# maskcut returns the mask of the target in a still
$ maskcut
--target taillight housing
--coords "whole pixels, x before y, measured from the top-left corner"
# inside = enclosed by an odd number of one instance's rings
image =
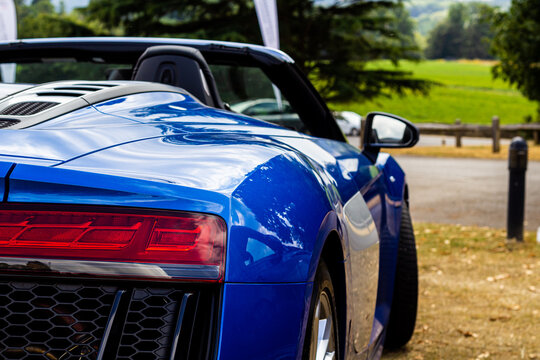
[[[67,267],[65,260],[78,260],[86,273],[92,266],[110,269],[111,275],[122,273],[122,263],[132,263],[132,266],[125,266],[127,276],[134,272],[137,276],[144,273],[144,266],[150,267],[148,273],[161,274],[156,269],[163,271],[163,277],[173,274],[172,278],[199,278],[199,273],[204,280],[218,281],[223,278],[225,255],[226,227],[225,221],[216,215],[182,212],[165,214],[161,213],[151,214],[135,212],[131,213],[119,212],[6,209],[0,212],[0,263],[4,263],[6,258],[51,259],[43,265],[50,266],[52,271]],[[73,269],[75,263],[71,262],[69,268]]]

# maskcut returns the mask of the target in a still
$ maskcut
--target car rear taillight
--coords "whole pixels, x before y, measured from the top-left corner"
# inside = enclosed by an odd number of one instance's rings
[[[173,272],[177,278],[199,278],[198,274],[208,280],[220,280],[223,275],[226,229],[225,221],[214,215],[190,213],[180,213],[172,215],[153,215],[139,214],[61,211],[16,210],[0,210],[0,263],[4,262],[5,258],[80,260],[81,268],[88,269],[88,265],[106,263],[100,268],[107,267],[114,273],[122,272],[122,266],[111,266],[112,263],[133,263],[138,265],[125,268],[136,269],[137,275],[145,265],[156,265],[166,274]],[[47,266],[55,263],[57,268],[61,262],[49,261]]]

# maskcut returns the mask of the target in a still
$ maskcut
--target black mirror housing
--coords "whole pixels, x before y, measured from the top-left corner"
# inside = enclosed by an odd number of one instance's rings
[[[370,112],[366,118],[364,136],[363,140],[364,148],[368,147],[375,148],[406,148],[413,147],[419,141],[419,130],[414,124],[407,120],[396,115],[380,112]]]
[[[398,116],[392,114],[381,112],[371,112],[366,117],[364,134],[363,135],[363,150],[366,155],[372,159],[376,159],[378,153],[381,148],[406,148],[413,147],[418,141],[420,136],[418,128],[414,124],[407,120]]]

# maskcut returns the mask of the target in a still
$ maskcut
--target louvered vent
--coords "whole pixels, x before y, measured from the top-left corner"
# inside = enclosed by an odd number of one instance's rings
[[[55,102],[33,101],[29,101],[27,102],[22,102],[11,105],[1,111],[0,115],[23,116],[33,115],[43,111],[52,107],[60,103]]]
[[[2,128],[6,128],[13,125],[17,124],[21,121],[13,119],[6,120],[8,119],[0,119],[0,129]]]

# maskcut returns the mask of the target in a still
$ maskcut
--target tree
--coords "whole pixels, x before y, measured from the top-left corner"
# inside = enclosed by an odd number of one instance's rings
[[[409,13],[404,6],[399,6],[392,9],[393,14],[395,19],[395,27],[396,31],[400,34],[400,40],[403,47],[409,47],[413,51],[417,50],[413,56],[421,55],[417,52],[418,48],[415,39],[415,29],[416,25],[414,21],[411,17]]]
[[[62,37],[79,36],[96,36],[96,30],[92,28],[92,24],[88,25],[80,15],[76,13],[68,14],[63,13],[62,8],[60,13],[56,13],[55,9],[50,0],[34,0],[27,6],[24,0],[15,0],[18,22],[18,38]]]
[[[401,8],[402,4],[397,0],[330,1],[294,0],[278,0],[281,48],[292,56],[300,67],[313,79],[317,88],[327,100],[351,100],[370,99],[382,94],[403,93],[407,90],[426,92],[429,86],[428,82],[411,78],[409,73],[389,70],[371,70],[366,67],[368,61],[380,59],[391,59],[396,65],[401,58],[411,58],[416,47],[405,41],[396,27],[395,17],[378,15],[376,10]],[[165,36],[212,39],[256,43],[262,43],[252,0],[172,0],[157,2],[142,0],[92,0],[85,11],[89,18],[102,21],[109,31],[120,31],[129,36]]]
[[[86,22],[79,13],[73,12],[70,14],[65,14],[61,7],[58,14],[50,0],[34,0],[29,4],[24,0],[16,0],[15,3],[18,21],[18,38],[60,37],[81,36],[93,36],[100,33],[95,22],[91,23]],[[77,79],[86,78],[94,72],[98,72],[95,66],[89,66],[78,64],[57,62],[48,64],[46,67],[41,64],[26,64],[17,66],[17,73],[16,77],[19,82],[26,82],[30,83],[38,79],[44,82],[57,80],[58,74],[64,74],[66,78],[70,78]]]
[[[500,61],[492,70],[495,77],[501,78],[515,86],[530,100],[540,102],[540,5],[537,0],[513,0],[509,12],[495,14],[495,37],[493,43],[493,51],[499,57]],[[537,116],[540,121],[540,106]]]
[[[465,24],[466,12],[466,8],[464,4],[459,3],[450,6],[447,18],[433,29],[428,39],[428,46],[426,50],[426,56],[429,58],[457,58],[461,57],[461,52],[460,45],[463,41],[463,36]]]
[[[472,59],[476,58],[485,59],[489,59],[493,58],[491,51],[491,45],[494,35],[492,20],[496,12],[496,8],[480,3],[471,3],[469,5],[468,24],[465,30],[464,42],[462,44],[462,57]]]
[[[395,47],[400,49],[405,54],[403,58],[420,60],[422,57],[419,47],[416,41],[415,34],[416,24],[405,7],[401,5],[393,7],[380,9],[376,12],[376,16],[388,22],[395,33],[400,35],[391,38],[395,43]]]
[[[448,16],[430,32],[428,40],[428,45],[426,49],[426,57],[431,58],[478,58],[487,59],[492,58],[490,51],[490,43],[493,37],[493,32],[491,28],[491,20],[496,9],[486,4],[472,2],[468,4],[458,3],[450,6]]]

